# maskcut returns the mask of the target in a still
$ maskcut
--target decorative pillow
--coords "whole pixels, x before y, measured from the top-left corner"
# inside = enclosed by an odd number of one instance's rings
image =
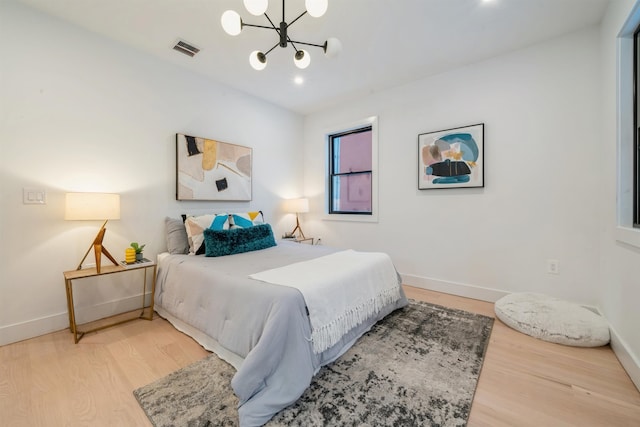
[[[229,216],[225,214],[226,215],[216,215],[211,224],[209,228],[215,230],[219,230],[228,229],[229,227]]]
[[[167,217],[165,218],[166,234],[166,239],[167,249],[170,254],[185,254],[189,253],[189,244],[186,229],[183,220]]]
[[[251,212],[231,214],[231,223],[229,228],[233,229],[236,228],[246,228],[254,226],[260,224],[264,224],[264,217],[262,211],[255,211]]]
[[[229,228],[228,214],[206,214],[208,215],[194,216],[187,216],[185,223],[186,232],[188,237],[189,249],[189,254],[201,254],[205,252],[203,232],[215,223],[217,229],[225,230]]]
[[[238,228],[226,230],[216,230],[208,229],[204,230],[205,250],[205,256],[210,257],[215,257],[265,249],[276,245],[270,224],[260,224],[246,228]]]

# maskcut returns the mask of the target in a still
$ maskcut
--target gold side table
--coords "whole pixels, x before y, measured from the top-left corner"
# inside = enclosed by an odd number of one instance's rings
[[[283,240],[292,241],[298,243],[306,242],[310,242],[311,245],[314,245],[314,242],[315,238],[313,237],[294,237],[290,238],[289,237],[281,239]]]
[[[93,332],[138,319],[152,320],[154,311],[154,300],[156,276],[157,264],[154,262],[141,265],[131,265],[126,267],[121,265],[115,266],[102,266],[99,274],[95,268],[66,271],[62,274],[64,275],[69,317],[69,327],[74,336],[74,340],[76,344],[86,333]],[[79,331],[76,323],[73,296],[73,281],[93,277],[99,277],[108,275],[136,271],[144,268],[142,303],[141,312],[138,317],[123,320],[84,331]],[[149,307],[145,307],[144,303],[147,285],[147,269],[152,269],[151,303]],[[145,308],[150,308],[149,316],[145,316]]]
[[[306,242],[310,242],[311,245],[314,245],[314,238],[312,237],[300,237],[293,240],[298,243]]]

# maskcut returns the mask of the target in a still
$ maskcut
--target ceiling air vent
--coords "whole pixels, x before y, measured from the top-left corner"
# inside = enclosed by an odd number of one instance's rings
[[[173,48],[173,49],[191,57],[195,56],[195,55],[201,50],[197,48],[186,42],[182,41],[178,41],[176,44]]]

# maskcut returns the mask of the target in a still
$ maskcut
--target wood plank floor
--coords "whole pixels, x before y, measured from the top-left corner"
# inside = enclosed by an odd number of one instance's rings
[[[68,330],[0,347],[0,426],[152,426],[132,395],[133,390],[206,356],[207,352],[191,339],[176,330],[166,321],[157,317],[151,322],[140,320],[86,335],[76,346]],[[609,347],[590,349],[568,347],[537,340],[512,330],[496,319],[470,415],[468,426],[640,426],[640,394],[626,374]],[[493,304],[405,286],[408,297],[493,317]]]

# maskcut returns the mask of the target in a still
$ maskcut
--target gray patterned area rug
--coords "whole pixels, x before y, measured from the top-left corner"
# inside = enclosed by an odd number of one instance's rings
[[[266,426],[272,427],[293,426],[460,426],[466,425],[493,324],[492,318],[421,302],[411,301],[408,306],[391,314],[377,324],[338,360],[320,370],[305,393],[296,403],[277,414]],[[213,354],[204,359],[134,391],[134,395],[155,427],[184,426],[238,426],[237,399],[231,389],[230,383],[235,371],[231,366]]]

